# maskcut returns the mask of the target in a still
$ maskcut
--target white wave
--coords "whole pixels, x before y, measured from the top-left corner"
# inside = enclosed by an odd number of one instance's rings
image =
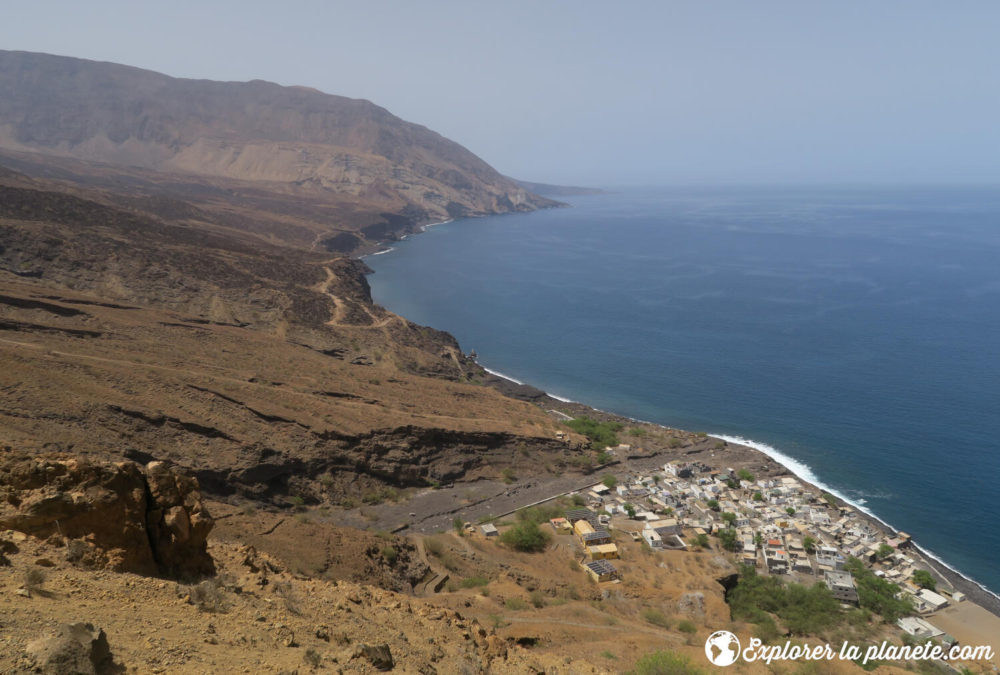
[[[494,375],[515,383],[519,385],[524,385],[525,383],[521,381],[497,371],[481,366],[485,371]]]
[[[429,228],[439,225],[447,224],[453,222],[454,218],[442,221],[433,223],[426,224],[420,227],[420,232],[425,232]]]
[[[502,378],[520,385],[524,385],[525,383],[501,372],[493,370],[479,364],[485,371]],[[565,403],[576,403],[573,400],[559,396],[550,392],[544,392],[550,397]]]
[[[862,499],[852,500],[842,493],[819,480],[811,468],[806,464],[781,452],[770,445],[737,436],[710,433],[709,436],[725,441],[750,447],[770,457],[786,468],[797,477],[835,496],[874,519],[893,531],[898,532],[897,528],[881,518],[865,506],[868,500]],[[915,546],[921,553],[939,563],[955,574],[974,584],[988,594],[1000,600],[1000,596],[975,579],[957,569],[929,550],[913,542]]]
[[[380,255],[396,250],[395,248],[390,247],[372,253],[361,256],[362,258],[375,256]]]

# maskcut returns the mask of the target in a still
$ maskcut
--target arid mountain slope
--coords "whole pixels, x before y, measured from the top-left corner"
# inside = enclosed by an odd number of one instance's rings
[[[529,449],[555,467],[578,451],[556,437],[557,423],[536,407],[507,397],[476,383],[482,372],[447,334],[413,324],[372,304],[361,261],[267,244],[249,236],[195,224],[182,225],[54,189],[43,182],[9,173],[0,176],[0,352],[5,366],[0,373],[0,441],[25,450],[56,449],[106,459],[169,460],[194,472],[210,493],[283,503],[292,498],[336,505],[384,488],[422,487],[481,478],[498,479],[503,468],[529,462]]]
[[[372,242],[423,222],[466,215],[481,215],[556,205],[505,177],[463,147],[422,126],[408,123],[370,102],[325,94],[315,90],[256,81],[242,83],[179,79],[131,67],[35,53],[0,51],[0,147],[9,151],[37,153],[56,158],[98,162],[122,172],[151,171],[164,176],[194,176],[222,182],[214,187],[294,194],[328,207],[336,204],[357,231],[368,227],[362,238]],[[312,234],[336,236],[337,228],[316,218]],[[350,248],[344,240],[328,243],[330,251]]]

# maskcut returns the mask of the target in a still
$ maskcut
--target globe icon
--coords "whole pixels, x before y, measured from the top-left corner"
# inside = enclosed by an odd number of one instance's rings
[[[729,631],[722,630],[715,632],[708,637],[705,644],[705,652],[708,659],[713,665],[720,666],[728,666],[733,664],[739,656],[741,650],[741,646],[737,637]]]

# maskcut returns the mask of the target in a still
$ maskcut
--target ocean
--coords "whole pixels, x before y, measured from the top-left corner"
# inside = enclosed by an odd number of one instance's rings
[[[993,591],[1000,590],[1000,451],[1000,187],[734,187],[624,190],[613,194],[571,197],[572,208],[456,221],[431,227],[366,260],[376,273],[369,277],[375,301],[413,321],[449,331],[488,368],[561,397],[642,420],[749,441],[811,480],[913,536],[920,546]]]

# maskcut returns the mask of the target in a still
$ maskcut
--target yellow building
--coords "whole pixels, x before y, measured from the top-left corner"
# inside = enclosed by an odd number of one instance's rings
[[[609,544],[605,544],[590,546],[587,548],[589,554],[593,560],[604,559],[619,559],[619,553],[618,548],[615,544],[611,543]]]
[[[584,564],[584,567],[592,578],[597,582],[602,582],[609,581],[620,578],[620,574],[615,566],[611,562],[601,559],[591,561]]]
[[[584,520],[578,520],[574,525],[574,529],[577,535],[582,539],[585,534],[590,534],[594,532],[593,528],[588,521]]]

